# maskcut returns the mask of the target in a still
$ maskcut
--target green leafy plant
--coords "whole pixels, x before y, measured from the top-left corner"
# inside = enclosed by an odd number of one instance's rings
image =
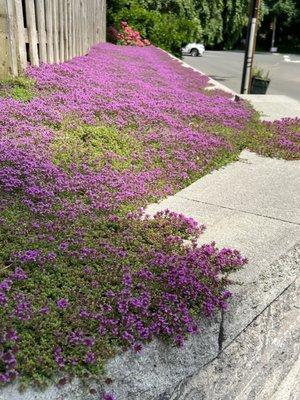
[[[269,75],[269,71],[266,71],[266,73],[263,69],[256,67],[255,66],[252,70],[252,77],[258,78],[259,79],[266,80],[266,81],[270,80]]]
[[[34,81],[26,76],[14,77],[12,76],[0,81],[0,97],[11,97],[16,100],[23,101],[29,101],[33,98],[35,93],[34,88]]]

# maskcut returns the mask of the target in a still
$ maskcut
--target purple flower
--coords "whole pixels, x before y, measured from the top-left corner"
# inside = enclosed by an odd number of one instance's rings
[[[4,279],[1,283],[0,281],[0,291],[7,292],[10,290],[13,283],[12,279],[8,278]]]
[[[94,364],[96,361],[96,357],[95,353],[94,353],[90,351],[86,354],[85,358],[85,362],[88,364]]]
[[[102,398],[102,400],[117,400],[115,396],[111,394],[104,394]]]
[[[39,312],[44,315],[48,314],[50,310],[48,306],[44,306],[40,308]]]
[[[13,279],[21,281],[22,280],[26,280],[28,277],[27,273],[21,268],[19,267],[17,267],[12,275],[11,275]]]
[[[60,346],[58,346],[54,349],[53,354],[54,352],[54,358],[57,364],[60,368],[63,368],[65,365],[65,358],[63,357],[62,350]]]
[[[57,304],[58,307],[62,309],[66,309],[67,308],[69,304],[68,299],[62,298],[63,299],[59,299],[56,304]]]
[[[19,337],[18,338],[17,332],[13,329],[6,331],[6,340],[11,341],[17,341]]]

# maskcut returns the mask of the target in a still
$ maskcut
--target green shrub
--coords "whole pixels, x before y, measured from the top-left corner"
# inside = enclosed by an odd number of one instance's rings
[[[142,37],[146,37],[154,44],[176,55],[180,55],[180,50],[182,46],[189,42],[195,41],[200,38],[201,29],[199,21],[196,17],[190,17],[183,12],[178,14],[176,14],[169,12],[161,12],[156,9],[148,9],[136,2],[131,2],[129,7],[121,7],[114,13],[110,15],[110,22],[118,27],[121,21],[126,21],[132,27],[140,32]]]

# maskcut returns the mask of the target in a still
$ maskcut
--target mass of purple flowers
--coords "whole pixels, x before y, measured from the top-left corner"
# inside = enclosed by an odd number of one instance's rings
[[[296,159],[299,155],[299,121],[291,120],[275,125],[261,124],[253,111],[246,103],[233,101],[227,94],[217,91],[207,91],[208,78],[182,66],[159,49],[153,48],[120,47],[108,44],[94,46],[89,54],[59,65],[45,65],[27,70],[28,76],[35,81],[34,97],[23,100],[6,95],[0,99],[0,244],[0,382],[7,383],[18,377],[23,381],[44,384],[60,371],[65,374],[84,376],[102,373],[104,362],[116,352],[129,347],[136,351],[153,338],[159,337],[182,345],[187,334],[198,332],[200,316],[210,317],[217,309],[226,309],[230,295],[228,289],[228,274],[244,265],[246,261],[236,250],[216,248],[214,243],[198,246],[197,239],[204,229],[191,219],[166,210],[150,218],[140,209],[151,202],[173,193],[214,168],[235,158],[243,146],[252,145],[263,152]]]

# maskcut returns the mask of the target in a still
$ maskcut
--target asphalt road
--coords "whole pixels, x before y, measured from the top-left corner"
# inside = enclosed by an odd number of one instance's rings
[[[285,95],[300,101],[300,56],[294,55],[263,53],[257,53],[255,56],[254,65],[268,72],[271,79],[267,94]],[[242,70],[243,66],[244,53],[239,51],[206,51],[203,57],[198,57],[184,56],[183,58],[186,63],[197,69],[228,87],[239,93],[240,91]]]

